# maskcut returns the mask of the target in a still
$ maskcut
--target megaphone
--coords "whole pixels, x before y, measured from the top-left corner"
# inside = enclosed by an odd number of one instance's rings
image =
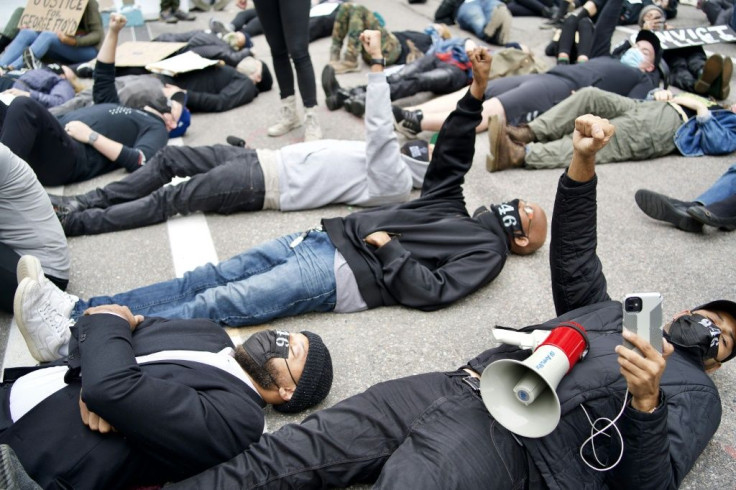
[[[560,381],[587,352],[588,348],[587,336],[583,327],[575,322],[567,322],[553,329],[546,338],[526,360],[522,361],[507,359],[497,361],[489,365],[482,374],[480,384],[480,392],[484,403],[491,415],[503,426],[510,431],[523,437],[536,438],[545,436],[555,430],[560,418],[561,410],[556,388]]]

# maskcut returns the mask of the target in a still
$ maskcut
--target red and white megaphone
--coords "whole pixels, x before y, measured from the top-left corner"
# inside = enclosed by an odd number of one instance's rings
[[[559,383],[575,364],[585,356],[589,347],[585,328],[574,322],[567,322],[548,332],[536,330],[529,334],[494,329],[494,338],[502,342],[521,346],[525,348],[535,348],[534,353],[524,361],[505,359],[494,362],[485,369],[481,377],[480,390],[483,401],[491,415],[502,425],[510,431],[522,436],[532,438],[542,437],[553,431],[559,422],[561,410],[556,388]]]

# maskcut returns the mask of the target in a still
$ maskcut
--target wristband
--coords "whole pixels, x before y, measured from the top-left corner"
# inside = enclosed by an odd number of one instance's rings
[[[370,65],[380,65],[384,67],[386,66],[386,62],[385,58],[372,58],[370,61]]]

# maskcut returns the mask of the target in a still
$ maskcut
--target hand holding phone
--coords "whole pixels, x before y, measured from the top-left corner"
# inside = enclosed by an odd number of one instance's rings
[[[628,294],[624,297],[623,304],[623,327],[638,335],[651,344],[658,352],[662,353],[662,321],[663,317],[662,308],[662,303],[663,299],[660,293],[653,292],[651,293],[636,293]],[[629,342],[624,339],[624,346],[635,350],[641,354],[642,353]]]

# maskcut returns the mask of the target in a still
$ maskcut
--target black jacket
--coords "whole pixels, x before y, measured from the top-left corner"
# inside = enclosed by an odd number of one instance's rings
[[[114,489],[158,484],[185,478],[232,457],[260,438],[264,422],[261,398],[234,376],[215,367],[190,361],[164,360],[138,365],[134,357],[169,350],[189,350],[216,352],[233,345],[223,328],[207,320],[180,320],[146,319],[132,334],[127,321],[112,315],[98,314],[81,318],[74,329],[68,362],[71,369],[81,368],[82,380],[73,379],[70,384],[45,399],[0,435],[0,443],[9,444],[16,452],[25,469],[43,488]],[[119,432],[112,434],[102,434],[92,431],[82,424],[78,404],[81,389],[88,408],[112,424]]]
[[[161,76],[162,81],[175,85],[187,91],[187,108],[193,112],[223,112],[249,103],[259,94],[258,90],[252,80],[232,67],[226,66],[217,66],[180,74],[176,77]]]
[[[660,385],[665,401],[652,414],[640,412],[628,406],[617,423],[624,441],[623,459],[614,469],[604,472],[594,471],[585,465],[578,453],[580,446],[590,434],[590,426],[582,407],[595,419],[602,416],[614,419],[622,407],[626,383],[620,373],[614,348],[621,343],[622,307],[618,301],[610,301],[600,261],[596,255],[596,180],[580,185],[563,176],[560,182],[553,216],[550,255],[554,299],[558,317],[545,323],[541,328],[552,328],[562,321],[575,320],[587,329],[591,345],[589,355],[563,378],[557,390],[562,409],[561,422],[552,433],[541,439],[521,439],[534,463],[531,488],[574,489],[591,488],[656,489],[677,488],[717,429],[721,418],[721,402],[716,388],[700,363],[677,350],[669,357]],[[502,358],[524,359],[531,353],[514,347],[503,346],[485,352],[469,362],[468,366],[480,373],[492,361]],[[611,465],[619,455],[618,438],[599,437],[596,449],[601,460]],[[595,461],[591,451],[585,450],[588,461]]]
[[[509,251],[509,242],[499,222],[491,212],[481,213],[478,218],[471,218],[466,210],[462,187],[464,176],[472,164],[475,142],[475,127],[480,122],[482,103],[467,93],[443,126],[424,180],[421,196],[410,202],[353,213],[344,218],[323,219],[323,224],[332,242],[345,258],[356,278],[361,294],[369,307],[398,304],[425,310],[439,309],[473,292],[495,278],[502,269]],[[363,238],[376,231],[386,231],[394,239],[379,249],[365,243]]]
[[[57,118],[63,127],[68,122],[78,120],[85,123],[98,133],[123,145],[121,152],[115,161],[111,161],[91,145],[84,145],[85,165],[78,165],[73,181],[85,180],[121,167],[131,172],[136,170],[149,159],[168,142],[168,133],[164,121],[158,116],[146,111],[121,106],[115,83],[115,65],[98,61],[95,70],[93,93],[94,105],[69,112]]]
[[[228,43],[217,37],[217,35],[201,31],[189,31],[180,33],[165,33],[158,36],[153,40],[157,42],[185,42],[188,44],[176,54],[187,51],[191,51],[196,53],[205,58],[221,60],[227,64],[234,67],[247,56],[250,56],[251,52],[249,48],[244,48],[237,51],[232,49]]]

